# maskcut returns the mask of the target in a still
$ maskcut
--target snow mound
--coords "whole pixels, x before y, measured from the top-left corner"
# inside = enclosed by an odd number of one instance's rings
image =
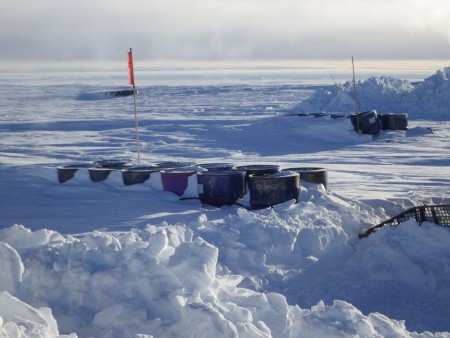
[[[445,234],[446,229],[416,226],[409,237],[401,231],[397,237],[379,239],[383,234],[397,229],[382,229],[364,241],[356,240],[360,228],[386,217],[382,208],[373,209],[360,202],[341,199],[338,195],[327,194],[319,187],[302,188],[299,204],[285,204],[255,212],[235,207],[227,208],[228,216],[210,221],[204,213],[191,223],[182,225],[163,223],[125,232],[95,231],[75,236],[64,236],[55,231],[44,230],[32,231],[19,225],[0,230],[1,251],[9,257],[1,266],[10,277],[2,287],[2,301],[0,307],[3,329],[9,337],[20,337],[23,331],[27,337],[53,337],[58,335],[57,320],[60,331],[81,336],[108,337],[132,337],[138,335],[161,337],[185,336],[194,337],[283,337],[361,336],[432,337],[429,333],[413,334],[406,329],[405,322],[391,319],[375,311],[363,312],[347,302],[329,298],[330,284],[345,291],[350,285],[360,287],[362,277],[382,278],[385,274],[375,265],[384,260],[391,262],[393,280],[405,282],[411,276],[416,282],[402,285],[409,290],[431,285],[444,302],[448,302],[447,277],[440,275],[434,266],[443,267],[443,275],[450,265],[446,245],[435,245],[434,240],[448,243],[450,234]],[[297,290],[288,295],[302,294],[305,300],[324,295],[327,305],[320,299],[303,309],[296,305],[291,305],[280,292],[287,285]],[[411,266],[406,258],[420,257],[414,248],[414,234],[420,234],[420,239],[430,235],[430,241],[420,241],[421,249],[432,263],[424,257]],[[322,272],[335,270],[350,268],[345,284],[339,285],[339,278]],[[407,290],[409,305],[416,300]],[[295,272],[301,272],[302,282],[298,282]],[[375,298],[364,299],[373,306]],[[405,304],[401,302],[395,309],[403,308]],[[366,266],[368,270],[356,268]]]
[[[11,338],[17,337],[30,338],[40,338],[69,337],[67,336],[60,336],[57,328],[57,324],[49,308],[42,308],[36,309],[14,297],[5,291],[0,291],[0,336]],[[75,337],[73,334],[71,337]]]
[[[374,109],[380,113],[405,113],[414,118],[423,118],[440,120],[449,118],[450,112],[449,106],[450,98],[450,67],[447,67],[417,84],[413,84],[408,81],[384,76],[378,78],[372,77],[363,81],[357,81],[358,111],[369,111]],[[343,84],[337,84],[336,86],[319,88],[313,95],[303,101],[292,110],[295,112],[327,112],[350,113],[355,111],[354,89],[353,82],[349,81]]]
[[[298,303],[302,306],[314,305],[319,299],[310,296],[315,294],[314,288],[325,290],[320,299],[330,303],[335,299],[345,299],[365,313],[374,312],[374,309],[391,318],[401,318],[405,320],[408,327],[418,331],[423,330],[426,322],[434,322],[433,326],[438,330],[444,329],[450,312],[447,303],[450,296],[449,278],[444,271],[450,271],[450,252],[445,248],[450,238],[449,229],[426,222],[420,226],[412,219],[395,227],[385,226],[370,236],[355,243],[353,252],[343,248],[328,252],[313,266],[308,267],[300,274],[290,280],[294,296],[288,301]],[[419,306],[424,309],[432,308],[435,310],[417,312],[406,310]],[[325,271],[320,280],[316,277],[318,271]],[[295,289],[295,285],[308,285],[308,288]],[[329,281],[333,281],[333,288],[327,288]],[[404,311],[398,306],[402,303],[406,305]],[[437,311],[443,316],[434,317]]]
[[[17,299],[6,292],[0,293],[0,313],[3,323],[2,330],[9,337],[58,337],[56,322],[48,308],[35,309],[19,299],[50,306],[66,330],[75,330],[82,336],[109,337],[131,337],[138,334],[160,337],[186,336],[193,337],[258,337],[341,336],[352,334],[382,336],[409,336],[403,322],[392,320],[377,313],[364,315],[352,305],[342,301],[334,301],[332,305],[326,306],[321,301],[310,310],[288,305],[284,296],[277,293],[262,293],[238,287],[241,277],[217,274],[218,248],[198,237],[192,239],[192,232],[182,227],[171,225],[160,225],[125,233],[112,233],[96,232],[76,238],[69,236],[61,244],[49,243],[43,246],[39,241],[35,246],[20,250],[25,269],[22,285],[24,289]],[[24,228],[15,226],[14,231],[27,237],[31,234]]]

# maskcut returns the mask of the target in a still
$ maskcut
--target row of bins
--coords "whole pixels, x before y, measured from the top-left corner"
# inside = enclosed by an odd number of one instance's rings
[[[115,161],[99,161],[92,164],[73,165],[58,167],[58,180],[62,183],[72,178],[78,169],[87,168],[92,181],[97,182],[105,180],[112,171],[121,170],[124,185],[130,185],[143,183],[149,179],[152,173],[158,172],[161,176],[161,180],[164,191],[168,191],[182,197],[188,187],[189,178],[195,174],[197,182],[198,197],[202,203],[218,207],[235,204],[239,198],[243,198],[248,192],[250,199],[250,209],[256,209],[265,208],[291,200],[297,200],[300,188],[300,179],[308,182],[322,184],[327,190],[327,170],[323,168],[290,168],[281,170],[279,165],[251,165],[237,166],[227,163],[214,163],[198,164],[179,162],[164,162],[146,166],[130,166],[125,162]]]
[[[373,135],[378,133],[382,130],[407,130],[408,124],[408,114],[379,114],[374,110],[366,112],[351,114],[349,117],[353,126],[354,130],[359,132],[363,134],[371,134]]]

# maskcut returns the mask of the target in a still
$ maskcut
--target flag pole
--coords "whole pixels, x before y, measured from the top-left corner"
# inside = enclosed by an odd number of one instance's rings
[[[137,152],[138,160],[138,164],[140,164],[140,150],[139,133],[138,120],[136,108],[136,92],[135,85],[133,85],[133,89],[134,105],[134,114],[135,120],[136,134]]]
[[[138,164],[140,164],[140,151],[139,132],[138,121],[136,105],[136,90],[134,78],[134,71],[132,55],[132,49],[131,47],[128,53],[128,58],[129,78],[129,82],[133,87],[134,109],[135,126],[136,132],[137,155],[138,160]]]

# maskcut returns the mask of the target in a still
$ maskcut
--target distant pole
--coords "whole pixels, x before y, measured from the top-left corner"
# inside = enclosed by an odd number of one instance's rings
[[[335,85],[337,86],[337,81],[336,83],[335,79],[331,73],[330,74],[330,75]]]
[[[358,104],[357,91],[355,75],[354,61],[352,55],[352,60],[353,78],[354,91],[355,105],[355,111],[357,123],[357,130],[359,134],[360,132],[359,120],[358,109]]]
[[[138,121],[136,105],[136,90],[134,78],[134,71],[132,54],[132,50],[131,47],[128,53],[128,62],[129,78],[129,82],[133,87],[134,109],[135,124],[136,134],[137,154],[138,160],[138,164],[140,164],[140,145],[139,138]]]

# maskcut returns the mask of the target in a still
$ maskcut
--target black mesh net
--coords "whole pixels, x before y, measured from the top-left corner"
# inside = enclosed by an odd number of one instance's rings
[[[403,222],[408,220],[414,218],[418,224],[422,224],[424,222],[431,222],[443,226],[450,226],[450,205],[432,205],[428,206],[420,206],[411,208],[392,218],[366,230],[358,236],[362,238],[366,237],[380,228],[385,225],[390,226],[396,226]]]

